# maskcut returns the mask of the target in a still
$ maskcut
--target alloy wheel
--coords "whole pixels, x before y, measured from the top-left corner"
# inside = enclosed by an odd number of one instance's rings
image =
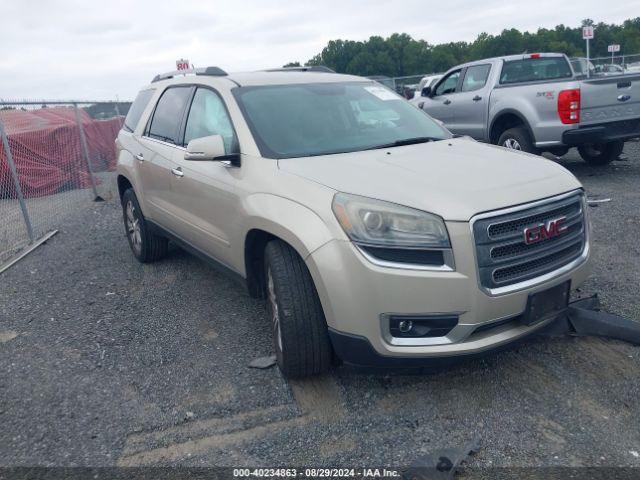
[[[126,207],[126,214],[127,234],[135,251],[139,253],[141,250],[142,243],[141,236],[140,220],[136,209],[132,201],[128,200]]]
[[[277,347],[281,353],[283,348],[282,339],[281,326],[280,324],[279,311],[273,278],[272,276],[271,269],[268,269],[267,276],[267,286],[268,300],[270,304],[270,308],[272,315],[272,326],[275,339],[276,337]]]
[[[517,140],[513,138],[509,138],[504,141],[503,146],[507,148],[516,150],[520,151],[522,150],[521,146]]]

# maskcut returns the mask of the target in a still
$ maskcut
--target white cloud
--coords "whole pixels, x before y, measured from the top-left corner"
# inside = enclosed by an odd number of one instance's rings
[[[163,2],[159,0],[93,2],[76,0],[18,1],[3,0],[0,36],[0,98],[99,99],[130,98],[157,73],[173,69],[177,58],[189,58],[196,66],[217,65],[229,71],[246,70],[278,66],[290,61],[306,61],[321,50],[328,40],[338,38],[362,40],[372,35],[387,36],[395,32],[405,32],[434,44],[452,41],[472,41],[480,32],[499,33],[504,27],[535,31],[539,27],[552,27],[560,23],[575,26],[584,18],[616,23],[635,15],[640,9],[640,0],[610,3],[592,0],[558,2],[554,0],[513,0],[507,4],[502,0],[429,2],[422,0],[389,1],[385,0],[318,0],[314,2],[283,0],[231,0]]]

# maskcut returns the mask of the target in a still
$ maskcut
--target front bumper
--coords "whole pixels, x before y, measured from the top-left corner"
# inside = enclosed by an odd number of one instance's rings
[[[569,130],[565,131],[562,136],[562,142],[568,146],[577,146],[585,144],[591,144],[606,143],[611,141],[624,140],[640,137],[640,118],[636,119],[611,122],[604,124],[581,127],[577,129]]]
[[[589,274],[589,257],[571,270],[532,284],[525,289],[495,296],[486,293],[479,287],[475,254],[475,246],[467,222],[446,222],[455,258],[456,271],[435,271],[384,267],[371,262],[349,241],[333,240],[312,253],[306,261],[317,288],[337,353],[351,363],[367,365],[375,356],[387,359],[422,359],[464,356],[492,350],[525,337],[553,321],[549,318],[530,326],[519,322],[518,318],[525,310],[529,295],[569,280],[573,288],[581,284]],[[441,314],[454,314],[458,316],[458,324],[446,338],[429,339],[428,344],[417,345],[395,344],[389,341],[388,328],[385,318],[388,314],[426,315]],[[361,359],[353,358],[356,351],[364,352]],[[355,348],[366,344],[368,348]],[[475,332],[482,325],[482,332]]]

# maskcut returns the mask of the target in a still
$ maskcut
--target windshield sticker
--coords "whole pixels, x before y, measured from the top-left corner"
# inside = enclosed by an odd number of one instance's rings
[[[364,87],[368,92],[380,99],[384,101],[393,100],[398,100],[399,98],[395,93],[382,86],[367,86],[369,87]]]

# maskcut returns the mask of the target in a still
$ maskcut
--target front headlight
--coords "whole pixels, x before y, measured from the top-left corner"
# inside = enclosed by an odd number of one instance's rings
[[[344,193],[339,193],[334,196],[332,208],[335,215],[345,232],[351,240],[359,244],[387,247],[404,248],[430,248],[441,249],[450,248],[450,242],[444,222],[440,217],[429,213],[392,203]]]

